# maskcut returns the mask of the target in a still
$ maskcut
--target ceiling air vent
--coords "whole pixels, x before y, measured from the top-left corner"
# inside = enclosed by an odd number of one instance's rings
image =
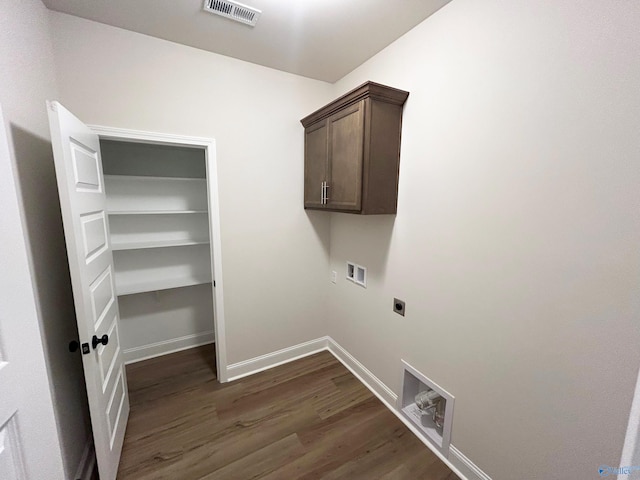
[[[205,0],[204,6],[204,10],[228,18],[254,27],[261,14],[260,10],[242,4],[231,0]]]

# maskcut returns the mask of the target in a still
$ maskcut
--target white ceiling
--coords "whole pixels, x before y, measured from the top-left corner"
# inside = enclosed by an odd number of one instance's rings
[[[248,5],[262,10],[262,16],[253,28],[219,16],[203,12],[203,0],[42,0],[48,8],[92,20],[281,70],[325,81],[335,82],[435,12],[451,0],[242,0]]]

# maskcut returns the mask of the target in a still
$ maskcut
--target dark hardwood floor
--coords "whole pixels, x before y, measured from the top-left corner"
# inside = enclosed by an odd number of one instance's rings
[[[214,365],[215,359],[213,346],[205,346],[127,366],[131,411],[118,476],[119,480],[263,479],[276,480],[305,479],[409,479],[458,480],[456,476],[341,364],[327,351],[227,384],[217,384]]]

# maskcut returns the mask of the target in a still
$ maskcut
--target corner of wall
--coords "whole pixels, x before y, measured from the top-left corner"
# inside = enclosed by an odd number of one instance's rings
[[[3,7],[3,19],[12,25],[1,29],[0,68],[3,72],[0,81],[0,98],[5,112],[16,178],[31,279],[34,289],[40,334],[42,340],[63,465],[67,476],[71,477],[81,456],[85,438],[90,429],[82,368],[79,358],[69,354],[66,345],[77,336],[77,332],[59,206],[45,101],[57,99],[58,91],[52,42],[51,13],[39,0],[14,1]]]

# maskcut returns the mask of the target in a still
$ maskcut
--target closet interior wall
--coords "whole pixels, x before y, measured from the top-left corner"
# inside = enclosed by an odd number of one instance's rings
[[[125,361],[129,363],[214,341],[214,322],[206,167],[204,150],[199,148],[108,140],[102,139],[101,148],[109,222],[110,237],[114,260],[116,290],[121,318],[120,331]]]

